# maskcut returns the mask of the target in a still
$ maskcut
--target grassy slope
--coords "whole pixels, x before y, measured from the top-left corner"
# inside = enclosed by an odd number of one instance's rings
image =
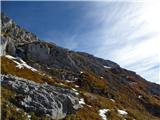
[[[101,118],[98,113],[98,110],[101,109],[106,108],[111,110],[107,113],[107,115],[109,120],[121,120],[125,118],[125,119],[130,120],[136,119],[137,120],[157,120],[160,118],[157,118],[152,115],[148,112],[146,110],[140,103],[136,96],[137,96],[140,92],[139,88],[132,88],[128,86],[125,86],[115,93],[114,92],[116,102],[114,102],[107,98],[100,96],[100,95],[87,92],[88,90],[89,92],[88,86],[93,87],[99,88],[106,91],[109,91],[109,88],[107,86],[107,82],[90,73],[86,73],[81,75],[82,80],[83,84],[87,86],[82,86],[81,91],[81,95],[85,100],[86,104],[87,104],[93,107],[90,107],[86,105],[81,109],[77,111],[76,110],[74,114],[68,116],[63,120],[101,120]],[[2,63],[1,70],[2,68],[2,74],[10,74],[14,75],[38,82],[40,83],[47,82],[50,84],[54,84],[61,83],[61,81],[64,85],[60,87],[65,87],[70,88],[74,86],[74,84],[72,83],[66,83],[56,78],[55,77],[51,78],[46,75],[43,75],[37,72],[34,72],[28,69],[21,69],[17,68],[15,63],[11,60],[7,58],[3,57],[1,57]],[[12,99],[14,99],[14,97],[15,93],[7,88],[2,87],[2,103],[1,105],[3,109],[2,113],[2,117],[4,117],[4,120],[10,120],[8,119],[19,120],[24,120],[29,119],[25,116],[25,112],[22,108],[18,111],[16,110],[17,106],[16,105],[12,103]],[[147,97],[147,101],[152,104],[158,105],[159,107],[160,103],[159,100],[155,97],[154,96],[150,96],[144,93],[140,93]],[[117,109],[126,109],[126,111],[130,114],[126,116],[121,116],[117,113]],[[43,118],[38,117],[32,113],[32,119],[38,120]],[[43,120],[47,119],[44,116]]]

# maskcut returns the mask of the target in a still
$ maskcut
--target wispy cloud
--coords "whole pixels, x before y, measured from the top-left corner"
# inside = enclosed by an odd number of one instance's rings
[[[108,58],[117,62],[123,67],[136,71],[136,72],[144,77],[148,80],[158,83],[160,83],[159,69],[160,67],[159,51],[160,37],[159,25],[160,25],[158,21],[160,16],[159,17],[158,12],[160,10],[158,7],[159,4],[150,4],[148,7],[148,4],[142,3],[136,3],[128,4],[130,3],[124,4],[120,3],[112,8],[111,11],[108,12],[106,8],[101,9],[106,10],[106,14],[110,16],[104,17],[104,16],[103,12],[102,15],[103,21],[100,21],[103,23],[104,27],[103,29],[99,29],[98,31],[101,35],[100,36],[102,37],[95,36],[95,39],[97,39],[97,42],[102,42],[103,44],[99,46],[99,47],[95,53],[97,56],[102,57],[108,59]]]
[[[112,60],[120,64],[121,66],[134,71],[141,75],[145,78],[150,81],[155,82],[160,84],[160,61],[159,52],[160,50],[158,45],[160,45],[160,22],[159,24],[160,18],[159,12],[160,10],[160,2],[133,2],[135,3],[127,2],[97,2],[93,3],[89,3],[88,6],[84,6],[81,10],[80,19],[73,25],[77,28],[73,34],[68,34],[64,33],[60,39],[64,42],[59,44],[71,49],[83,51],[91,53],[99,57]]]

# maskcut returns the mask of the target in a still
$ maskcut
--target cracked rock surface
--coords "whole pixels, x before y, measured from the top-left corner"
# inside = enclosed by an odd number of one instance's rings
[[[41,84],[21,78],[9,75],[2,75],[1,78],[1,82],[2,86],[4,86],[8,87],[13,90],[17,93],[16,97],[17,103],[18,104],[22,107],[26,109],[27,111],[34,112],[40,115],[48,115],[52,117],[54,119],[60,119],[64,118],[67,114],[73,113],[74,111],[75,110],[81,107],[81,106],[79,103],[79,99],[76,95],[74,91],[67,89],[46,84],[48,83]]]

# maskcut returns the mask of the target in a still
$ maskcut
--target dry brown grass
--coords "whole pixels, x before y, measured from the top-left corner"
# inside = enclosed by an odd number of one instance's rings
[[[81,81],[80,81],[82,85],[79,89],[82,96],[85,100],[86,104],[90,105],[93,107],[88,107],[87,105],[75,112],[75,114],[68,115],[65,119],[66,120],[100,120],[101,118],[98,113],[98,110],[103,108],[110,109],[111,111],[107,113],[108,119],[111,120],[120,120],[124,119],[123,117],[118,115],[117,110],[118,109],[126,109],[126,111],[130,114],[124,118],[128,120],[133,120],[134,117],[137,120],[158,120],[159,118],[154,116],[146,110],[144,106],[140,103],[138,99],[138,95],[140,94],[146,97],[147,102],[152,105],[160,106],[160,100],[158,96],[152,96],[144,92],[143,88],[144,90],[143,82],[137,85],[131,86],[128,85],[118,86],[118,91],[113,92],[108,88],[108,84],[105,80],[100,78],[94,74],[89,72],[85,72],[79,76]],[[50,78],[48,75],[43,75],[39,73],[41,72],[34,72],[29,69],[23,68],[25,69],[21,69],[17,68],[15,63],[11,60],[7,58],[3,57],[1,57],[1,65],[2,74],[10,74],[25,78],[40,83],[47,82],[47,83],[56,85],[65,88],[74,88],[74,84],[72,83],[67,83],[64,81],[60,80],[55,77]],[[109,98],[101,97],[103,96],[93,93],[89,93],[91,89],[95,89],[93,88],[99,89],[103,92],[109,92],[113,94],[116,102],[112,102]],[[3,104],[6,99],[8,101],[9,96],[13,96],[13,93],[4,89],[2,91],[4,97],[3,102]],[[16,112],[14,107],[14,109],[10,108],[6,108],[3,106],[5,109],[9,109],[7,115],[11,117],[10,113],[15,112]],[[35,119],[39,120],[39,118],[38,117],[33,115]],[[59,83],[63,83],[64,84],[59,84]],[[21,119],[24,120],[26,119]]]
[[[107,88],[107,84],[105,80],[98,77],[93,74],[88,72],[84,72],[84,73],[80,75],[80,79],[79,84],[81,84],[81,88],[82,87],[88,90],[88,89],[93,88],[98,88],[104,90]]]
[[[23,77],[23,78],[31,80],[36,82],[41,83],[47,82],[48,83],[53,84],[57,81],[59,81],[55,78],[50,78],[46,75],[44,75],[39,72],[33,72],[32,70],[25,68],[20,69],[16,67],[16,63],[15,63],[11,60],[3,56],[1,58],[1,70],[2,74],[9,74],[14,75],[19,77]]]

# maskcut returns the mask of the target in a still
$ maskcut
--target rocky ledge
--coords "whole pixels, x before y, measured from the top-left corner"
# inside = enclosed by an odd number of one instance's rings
[[[18,105],[23,108],[27,111],[30,112],[34,112],[40,115],[46,115],[52,117],[52,119],[60,119],[64,118],[67,114],[70,114],[81,107],[83,106],[80,104],[78,96],[77,96],[73,90],[62,88],[56,86],[48,85],[47,83],[41,84],[30,81],[26,79],[21,78],[9,75],[2,75],[1,78],[1,82],[2,86],[6,87],[15,91],[16,93],[15,100]]]

